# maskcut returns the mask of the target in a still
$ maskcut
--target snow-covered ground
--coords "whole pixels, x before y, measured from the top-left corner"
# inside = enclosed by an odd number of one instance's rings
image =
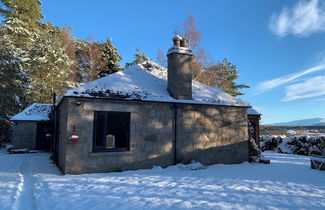
[[[6,154],[1,149],[0,156],[0,209],[19,209],[23,210],[36,209],[93,209],[97,210],[104,209],[198,209],[288,209],[325,209],[325,172],[311,169],[309,165],[309,157],[268,152],[263,154],[272,161],[270,165],[245,163],[233,165],[224,165],[220,164],[207,167],[206,169],[190,170],[185,167],[173,166],[166,169],[156,168],[149,170],[125,171],[127,172],[78,175],[62,175],[51,162],[47,153],[27,154]]]

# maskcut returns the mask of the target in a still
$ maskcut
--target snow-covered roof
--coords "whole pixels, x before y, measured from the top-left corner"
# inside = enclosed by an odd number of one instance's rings
[[[250,115],[261,115],[258,111],[253,108],[248,108],[247,110],[247,114]]]
[[[46,121],[50,120],[49,115],[52,109],[52,104],[46,104],[34,103],[28,107],[21,112],[11,117],[11,120],[16,121]]]
[[[65,92],[64,96],[88,97],[95,98],[105,98],[129,100],[154,101],[161,102],[193,103],[200,104],[225,105],[236,106],[250,106],[249,103],[234,97],[228,94],[219,88],[207,86],[196,81],[192,81],[192,100],[180,100],[172,98],[167,90],[167,69],[151,61],[147,61],[141,64],[136,64],[129,67],[122,71],[98,79],[71,90]]]

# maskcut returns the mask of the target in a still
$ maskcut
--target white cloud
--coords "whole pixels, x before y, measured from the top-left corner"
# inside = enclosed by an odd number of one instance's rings
[[[263,92],[271,89],[281,85],[285,84],[298,78],[305,75],[319,71],[324,70],[325,70],[325,64],[321,64],[308,69],[307,69],[297,73],[293,74],[286,75],[281,77],[266,81],[260,83],[257,87],[258,92]]]
[[[307,36],[313,33],[321,32],[325,31],[325,6],[324,2],[320,2],[317,0],[313,0],[307,1],[305,0],[301,0],[291,8],[284,7],[280,14],[273,13],[270,19],[269,25],[269,29],[278,36],[283,37],[290,34],[301,36]]]
[[[318,77],[313,77],[305,80],[302,82],[290,85],[286,88],[286,95],[283,101],[290,101],[300,99],[304,99],[319,96],[325,95],[325,76],[316,76]]]

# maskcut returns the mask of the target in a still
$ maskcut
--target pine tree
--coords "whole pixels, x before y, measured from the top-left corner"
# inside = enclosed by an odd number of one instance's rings
[[[1,84],[0,105],[0,124],[1,134],[8,130],[10,123],[9,118],[27,105],[33,102],[51,102],[51,93],[61,94],[65,89],[74,85],[69,77],[72,75],[70,69],[74,69],[74,56],[75,52],[74,45],[74,40],[66,28],[63,29],[55,27],[48,23],[42,23],[40,22],[43,17],[41,11],[41,2],[38,0],[0,0],[0,14],[4,20],[0,27],[0,80]]]
[[[0,9],[0,14],[2,14],[6,19],[15,18],[13,19],[18,19],[23,22],[28,23],[31,27],[30,29],[35,27],[35,24],[42,19],[43,19],[43,16],[41,10],[41,1],[39,0],[1,0]]]
[[[1,92],[0,96],[1,100],[0,107],[1,114],[0,119],[3,120],[3,119],[7,120],[11,114],[15,114],[15,109],[12,109],[12,107],[22,107],[21,101],[25,100],[24,99],[24,89],[26,88],[27,78],[25,73],[20,70],[22,62],[19,58],[15,56],[15,52],[10,48],[6,47],[9,46],[1,40],[0,49],[0,92]]]
[[[7,33],[8,35],[12,36],[13,41],[16,46],[25,48],[31,46],[32,46],[32,42],[36,35],[40,21],[43,17],[41,11],[41,6],[40,8],[41,2],[38,0],[0,0],[0,15],[5,18],[5,24],[11,27]]]
[[[10,117],[18,112],[24,106],[25,102],[25,91],[27,83],[27,74],[23,70],[23,59],[21,50],[14,47],[11,40],[4,39],[0,39],[0,140],[3,139],[8,140],[10,123]]]
[[[2,50],[2,59],[5,59],[5,62],[0,64],[0,68],[7,69],[6,73],[9,75],[15,74],[16,76],[14,81],[18,84],[26,84],[29,74],[31,57],[29,52],[38,37],[38,24],[42,17],[41,13],[40,2],[37,0],[0,0],[0,15],[4,17],[4,20],[0,28],[0,35]],[[15,113],[29,102],[26,101],[26,86],[22,89],[14,88],[15,84],[13,84],[8,91],[15,95],[15,101],[12,101],[12,105],[7,105],[7,109],[11,109],[13,111],[7,110],[11,113]],[[7,63],[18,64],[14,66],[10,65],[11,68],[5,67]]]
[[[28,47],[31,47],[37,34],[33,31],[28,29],[28,25],[15,17],[10,17],[3,22],[0,28],[0,80],[1,84],[0,105],[0,138],[5,138],[6,141],[9,135],[10,121],[10,117],[23,109],[27,105],[26,93],[28,78],[28,71],[30,59]]]
[[[31,61],[30,79],[31,81],[29,87],[30,95],[29,101],[39,102],[46,103],[51,102],[51,98],[53,93],[60,95],[68,88],[68,78],[70,74],[70,68],[73,61],[69,57],[66,52],[66,47],[64,44],[63,40],[65,33],[61,28],[55,27],[49,23],[45,23],[41,25],[42,31],[38,40],[36,40],[35,44],[30,52],[32,60]]]
[[[122,69],[119,63],[122,58],[122,56],[118,54],[117,49],[112,43],[111,40],[107,39],[105,42],[101,43],[100,44],[100,48],[103,54],[103,59],[105,63],[105,67],[104,68],[100,73],[101,76],[105,76],[116,72]]]
[[[231,63],[225,58],[223,61],[207,67],[205,67],[205,70],[201,72],[197,79],[198,81],[210,86],[215,86],[221,89],[234,96],[243,95],[243,93],[239,91],[240,89],[245,88],[249,88],[249,86],[241,84],[236,84],[234,81],[239,78],[239,76],[236,65],[235,65]]]
[[[135,60],[130,63],[126,63],[126,67],[130,66],[134,64],[140,64],[146,61],[148,61],[152,59],[148,58],[146,54],[140,51],[142,50],[140,48],[136,48],[136,54],[134,55],[135,59]]]

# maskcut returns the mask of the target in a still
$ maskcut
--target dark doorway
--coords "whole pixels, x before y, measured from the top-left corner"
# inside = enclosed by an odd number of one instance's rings
[[[50,151],[53,140],[54,128],[53,123],[37,123],[37,127],[36,144],[36,149],[39,150]]]
[[[259,136],[259,124],[260,116],[258,115],[248,115],[249,127],[248,125],[249,129],[249,137],[254,139],[256,144],[260,147]]]

